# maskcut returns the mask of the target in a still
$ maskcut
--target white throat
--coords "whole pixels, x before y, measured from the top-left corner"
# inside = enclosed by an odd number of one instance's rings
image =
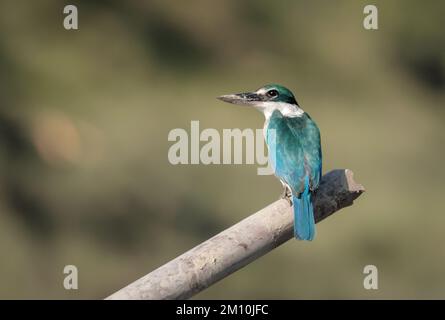
[[[265,117],[265,122],[263,130],[263,133],[266,139],[266,131],[269,124],[270,117],[275,110],[279,110],[284,117],[291,117],[289,118],[299,117],[303,116],[304,112],[299,106],[283,102],[264,101],[257,104],[256,103],[256,107],[261,111],[262,111]]]
[[[279,110],[284,117],[300,117],[304,114],[304,110],[303,110],[299,107],[296,105],[291,104],[283,102],[264,101],[257,104],[258,109],[262,111],[265,116],[265,117],[267,121],[275,110]]]

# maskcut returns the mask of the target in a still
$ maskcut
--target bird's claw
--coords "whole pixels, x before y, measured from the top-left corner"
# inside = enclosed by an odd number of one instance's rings
[[[292,199],[292,193],[290,189],[286,186],[285,186],[281,195],[280,199],[284,199],[288,201],[290,206],[292,207],[293,204]]]

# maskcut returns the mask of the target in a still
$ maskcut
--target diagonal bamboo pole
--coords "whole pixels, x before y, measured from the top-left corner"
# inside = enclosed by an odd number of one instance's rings
[[[286,200],[279,200],[220,233],[113,294],[106,299],[187,299],[267,253],[293,237],[293,212]],[[347,170],[334,170],[323,176],[321,183],[314,198],[315,221],[319,222],[344,207],[350,206],[357,197],[365,191],[364,187],[354,181],[352,171]]]

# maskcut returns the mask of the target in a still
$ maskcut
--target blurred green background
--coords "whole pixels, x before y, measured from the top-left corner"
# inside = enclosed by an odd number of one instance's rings
[[[199,120],[201,128],[262,128],[263,116],[256,111],[225,104],[214,99],[221,94],[251,90],[270,82],[282,84],[292,89],[302,107],[315,119],[321,129],[325,171],[349,167],[368,191],[353,205],[318,225],[316,241],[309,243],[291,241],[196,296],[200,298],[290,299],[309,298],[445,298],[445,252],[440,243],[445,242],[444,181],[445,60],[444,3],[439,1],[372,1],[379,9],[379,31],[368,31],[363,28],[363,8],[369,1],[236,1],[68,1],[0,1],[0,298],[103,298],[278,198],[282,186],[274,176],[257,176],[257,165],[171,165],[167,160],[169,130],[176,128],[190,129],[190,120]],[[63,27],[63,5],[76,4],[79,11],[79,31],[66,31]],[[74,263],[79,269],[79,291],[63,289],[63,266]],[[379,267],[379,290],[363,289],[363,268],[370,263]]]

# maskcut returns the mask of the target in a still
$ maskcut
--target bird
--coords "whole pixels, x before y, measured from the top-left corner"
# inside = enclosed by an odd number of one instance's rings
[[[239,93],[219,96],[218,99],[233,104],[253,107],[263,113],[265,120],[263,131],[265,141],[268,148],[269,160],[276,176],[281,182],[283,186],[283,193],[282,198],[287,199],[294,212],[294,235],[296,239],[312,241],[315,236],[315,225],[313,199],[320,182],[322,174],[322,156],[320,132],[318,126],[305,111],[301,108],[292,92],[284,86],[277,84],[268,84],[252,92]]]

